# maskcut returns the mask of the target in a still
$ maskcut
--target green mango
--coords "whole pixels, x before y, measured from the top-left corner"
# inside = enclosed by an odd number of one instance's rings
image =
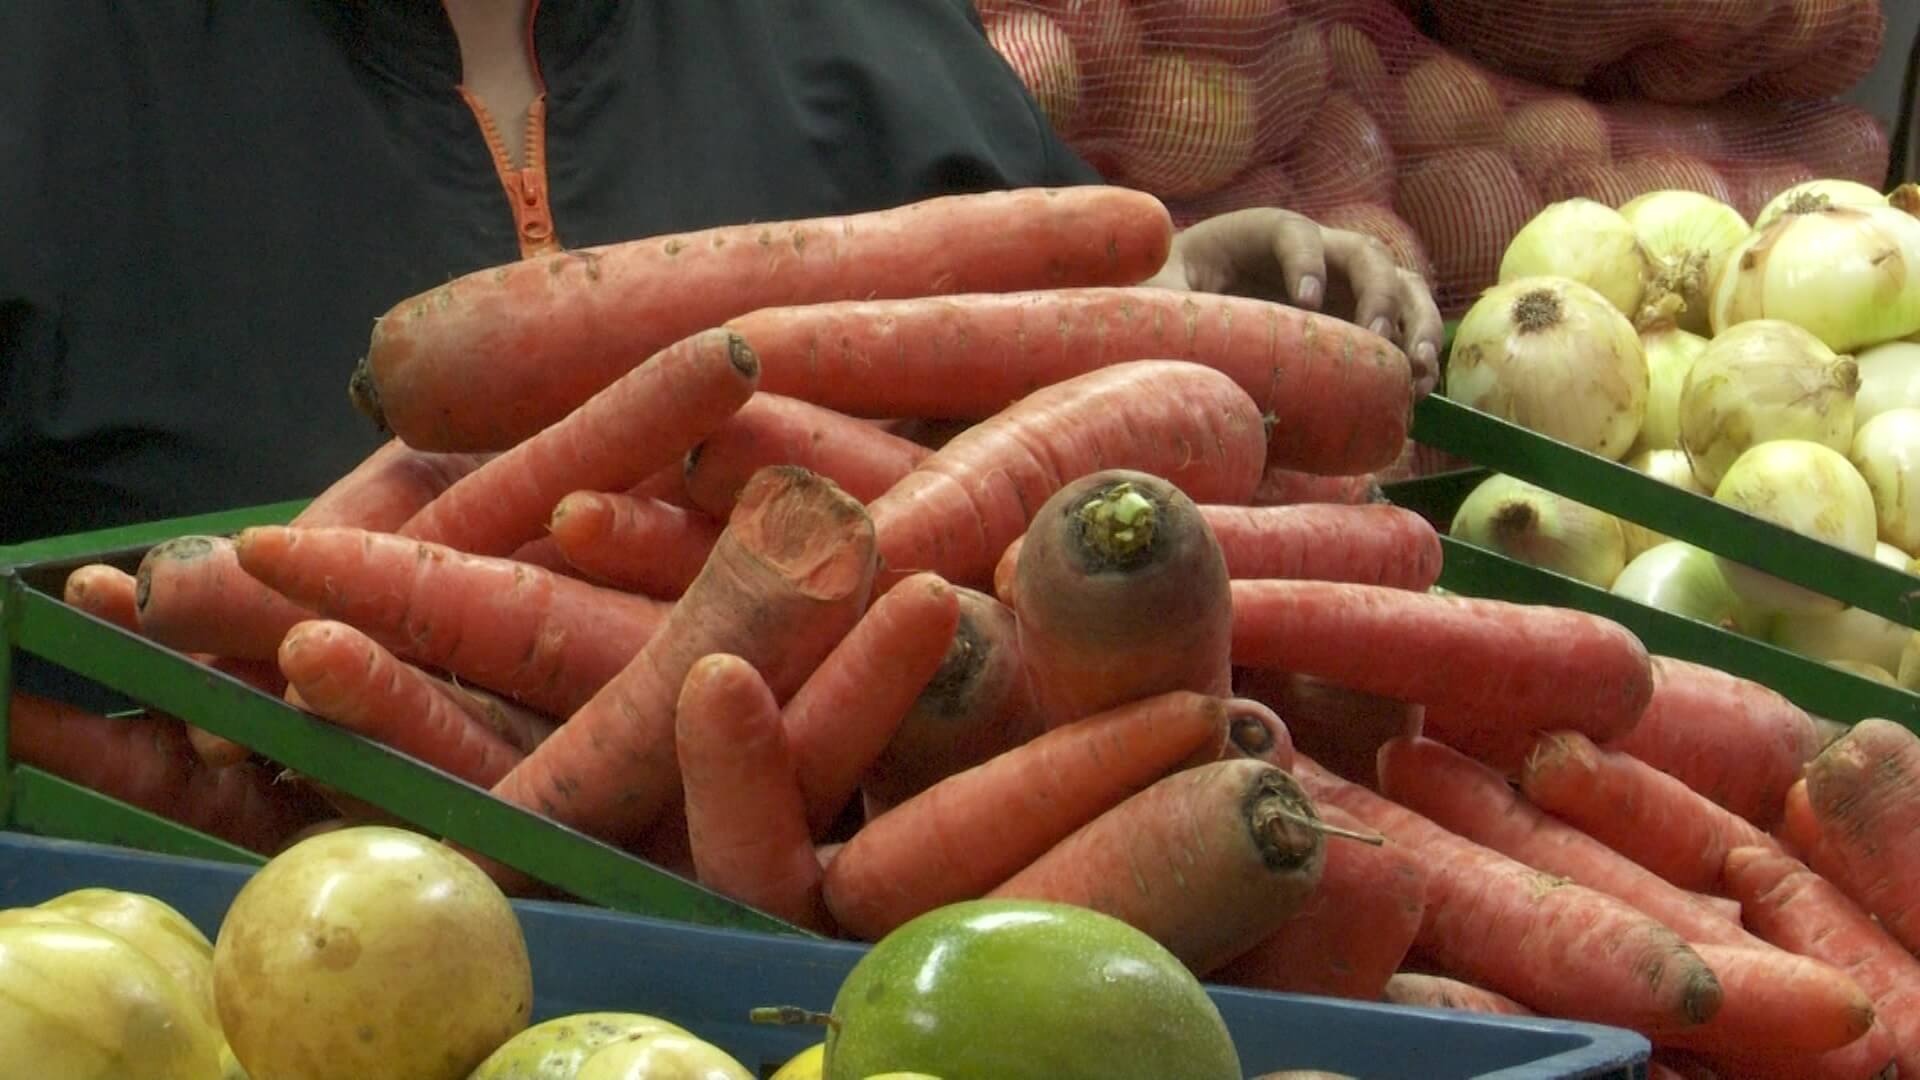
[[[1193,973],[1154,939],[1118,919],[1078,906],[1026,900],[989,899],[954,903],[911,920],[884,937],[858,962],[837,991],[827,1036],[825,1080],[860,1080],[891,1072],[919,1072],[953,1080],[1242,1080],[1238,1057],[1222,1017]]]
[[[558,1016],[523,1030],[494,1051],[469,1075],[468,1080],[572,1080],[588,1058],[597,1050],[626,1037],[656,1033],[689,1034],[682,1027],[646,1014],[615,1012],[595,1012]]]

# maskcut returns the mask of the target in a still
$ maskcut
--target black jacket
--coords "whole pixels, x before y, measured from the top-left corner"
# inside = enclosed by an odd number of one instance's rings
[[[458,50],[439,0],[13,0],[0,6],[0,103],[0,495],[0,543],[315,494],[378,444],[375,430],[347,403],[346,382],[376,316],[399,300],[461,273],[519,258],[522,248],[503,180],[475,116],[458,91]],[[968,0],[544,0],[531,30],[545,91],[545,178],[557,240],[570,248],[717,224],[867,210],[947,192],[1096,181],[1099,177],[1057,140],[1013,73],[986,42]]]

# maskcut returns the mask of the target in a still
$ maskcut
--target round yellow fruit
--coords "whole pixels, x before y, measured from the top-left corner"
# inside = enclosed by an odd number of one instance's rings
[[[735,1059],[712,1044],[684,1032],[656,1032],[627,1037],[599,1048],[587,1059],[576,1075],[576,1080],[755,1080],[754,1075]]]
[[[531,969],[522,930],[505,895],[474,863],[437,840],[388,826],[358,826],[310,836],[273,858],[241,889],[217,933],[213,962],[215,997],[223,1030],[240,1064],[255,1078],[299,1077],[303,1080],[351,1080],[384,1075],[423,1080],[464,1080],[487,1056],[525,1027],[532,1007]]]
[[[39,909],[66,915],[119,935],[168,970],[202,1011],[207,1023],[218,1028],[219,1021],[212,997],[212,943],[179,911],[159,899],[140,893],[101,888],[87,888],[66,893],[36,905]]]
[[[466,1080],[575,1080],[584,1062],[598,1049],[628,1036],[662,1033],[691,1034],[666,1020],[644,1014],[616,1012],[566,1014],[524,1029],[490,1054]]]
[[[772,1076],[771,1080],[822,1080],[824,1073],[825,1043],[823,1041],[805,1049],[790,1059]]]
[[[34,1076],[83,1077],[89,1080],[203,1080],[218,1073],[219,1037],[177,982],[161,966],[123,938],[90,924],[18,923],[0,928],[0,1061],[31,1065]]]

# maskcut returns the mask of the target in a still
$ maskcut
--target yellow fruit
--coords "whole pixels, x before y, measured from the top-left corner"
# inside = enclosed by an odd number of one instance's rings
[[[475,864],[447,846],[411,831],[383,826],[358,826],[311,836],[273,858],[241,889],[217,934],[213,961],[215,996],[222,1027],[238,1061],[256,1080],[364,1080],[371,1077],[405,1077],[409,1080],[461,1080],[528,1023],[532,993],[530,964],[521,927],[504,894]]]
[[[42,910],[63,914],[119,935],[158,963],[174,977],[202,1011],[207,1023],[217,1028],[219,1023],[212,992],[212,945],[193,923],[170,905],[145,894],[102,888],[90,888],[72,891],[36,905]]]
[[[805,1049],[788,1061],[774,1074],[771,1080],[822,1080],[824,1069],[825,1041]]]
[[[596,1012],[560,1016],[525,1029],[490,1054],[466,1080],[574,1080],[585,1060],[603,1046],[628,1036],[667,1032],[689,1035],[683,1028],[656,1017],[638,1013]]]
[[[218,1074],[219,1038],[171,975],[133,945],[113,933],[86,924],[61,925],[50,923],[0,926],[0,1060],[17,1068],[31,1062],[32,1075],[93,1080],[203,1080]]]
[[[589,1057],[576,1075],[576,1080],[755,1080],[754,1075],[735,1059],[710,1043],[683,1032],[656,1032],[627,1037],[600,1048]]]

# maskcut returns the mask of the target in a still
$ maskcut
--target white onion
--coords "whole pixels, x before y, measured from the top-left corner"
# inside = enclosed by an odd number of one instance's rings
[[[1607,588],[1626,563],[1625,542],[1620,522],[1612,516],[1554,492],[1503,474],[1495,474],[1478,484],[1457,509],[1449,531],[1454,538],[1498,552],[1518,561],[1583,581],[1598,588]]]
[[[1629,459],[1628,465],[1638,471],[1663,482],[1704,497],[1710,497],[1711,493],[1701,486],[1694,477],[1691,466],[1684,452],[1676,449],[1646,450]],[[1626,542],[1626,556],[1630,561],[1642,552],[1671,539],[1646,527],[1622,518],[1620,522]]]
[[[1738,457],[1714,492],[1716,500],[1783,527],[1863,557],[1872,557],[1876,550],[1876,520],[1872,495],[1865,481],[1843,454],[1825,445],[1804,440],[1786,439],[1760,443]],[[1762,611],[1806,613],[1837,612],[1846,606],[1842,601],[1801,588],[1717,555],[1729,585],[1746,602]]]
[[[1892,409],[1859,426],[1848,457],[1873,493],[1878,519],[1879,539],[1909,553],[1920,549],[1920,407]]]
[[[1671,614],[1687,617],[1733,632],[1752,635],[1765,621],[1749,609],[1729,587],[1713,554],[1682,541],[1668,541],[1649,548],[1628,562],[1611,586],[1611,593]]]
[[[1687,374],[1708,346],[1708,339],[1670,324],[1642,328],[1641,336],[1649,374],[1649,391],[1642,424],[1630,454],[1653,450],[1675,449],[1679,447],[1679,401]]]
[[[1890,672],[1898,670],[1901,653],[1912,633],[1911,629],[1859,608],[1849,607],[1837,613],[1813,614],[1781,614],[1774,619],[1767,637],[1772,643],[1802,655],[1825,661],[1849,661],[1877,666]],[[1880,563],[1905,571],[1909,561],[1906,553],[1885,542],[1876,545],[1874,558]]]
[[[1832,666],[1860,677],[1891,686],[1898,686],[1894,676],[1881,666],[1864,662],[1841,659],[1827,661]]]
[[[1858,386],[1858,369],[1850,358],[1840,357],[1804,329],[1778,320],[1760,320],[1735,326],[1712,339],[1687,374],[1679,400],[1679,439],[1702,486],[1713,490],[1734,460],[1751,447],[1775,439],[1806,439],[1843,453],[1850,448],[1853,432],[1853,399]]]
[[[1648,388],[1647,366],[1641,342],[1630,321],[1594,289],[1567,279],[1546,277],[1515,280],[1488,288],[1458,325],[1447,371],[1447,393],[1454,400],[1603,457],[1618,461],[1632,444],[1643,419]]]
[[[1920,630],[1909,634],[1903,647],[1900,659],[1895,670],[1896,684],[1903,688],[1915,692],[1920,692]]]
[[[1633,227],[1651,266],[1644,303],[1657,312],[1662,299],[1673,296],[1679,305],[1674,318],[1680,328],[1699,336],[1709,333],[1708,301],[1711,287],[1730,252],[1751,232],[1740,212],[1724,202],[1696,191],[1672,189],[1650,192],[1622,204],[1618,213]],[[1643,313],[1631,312],[1638,321]]]
[[[1753,221],[1757,231],[1786,214],[1803,214],[1835,207],[1863,207],[1887,205],[1887,198],[1875,188],[1853,181],[1842,179],[1814,179],[1795,184],[1782,190],[1764,205]]]
[[[1856,395],[1854,415],[1856,429],[1883,412],[1896,408],[1920,407],[1920,341],[1894,341],[1864,349],[1855,356],[1860,378],[1860,386]]]
[[[1575,197],[1550,204],[1533,217],[1507,244],[1497,278],[1503,283],[1523,278],[1546,276],[1568,278],[1592,287],[1624,314],[1633,318],[1639,310],[1651,265],[1632,224],[1617,211],[1592,199]]]
[[[1840,353],[1899,338],[1920,330],[1920,219],[1882,203],[1875,207],[1843,207],[1783,215],[1751,234],[1733,250],[1713,288],[1709,314],[1716,335],[1751,319],[1781,319],[1803,327]]]

